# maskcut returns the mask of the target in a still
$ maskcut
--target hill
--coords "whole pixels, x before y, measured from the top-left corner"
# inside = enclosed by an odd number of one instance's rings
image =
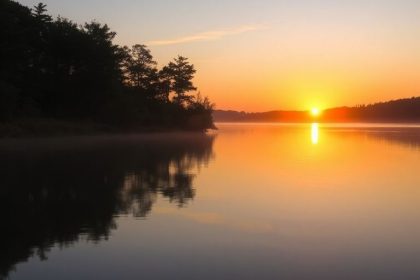
[[[420,122],[420,97],[409,98],[389,101],[366,105],[361,105],[353,107],[342,107],[332,108],[324,110],[320,116],[316,118],[310,115],[310,111],[274,111],[254,113],[222,110],[215,110],[213,114],[215,122],[312,122],[315,120],[321,122]]]

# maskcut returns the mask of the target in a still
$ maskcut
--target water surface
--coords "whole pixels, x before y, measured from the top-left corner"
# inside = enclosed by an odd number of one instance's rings
[[[420,127],[399,125],[243,124],[219,124],[219,131],[210,135],[190,134],[162,134],[135,136],[78,137],[62,139],[0,140],[0,213],[2,220],[0,247],[0,278],[13,279],[334,279],[420,279]]]

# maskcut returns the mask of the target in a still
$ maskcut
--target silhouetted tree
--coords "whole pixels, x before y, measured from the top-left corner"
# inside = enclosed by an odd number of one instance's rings
[[[36,19],[40,21],[40,22],[47,23],[52,21],[52,17],[51,16],[46,14],[47,10],[46,7],[48,6],[42,3],[39,3],[35,6],[34,7],[32,12],[35,18]]]
[[[188,62],[188,59],[182,56],[178,56],[174,61],[170,63],[162,69],[161,74],[165,80],[170,82],[170,90],[175,93],[174,101],[179,104],[183,105],[188,104],[192,100],[192,96],[188,95],[188,92],[196,90],[194,86],[192,81],[196,72],[194,66]]]
[[[136,87],[142,90],[146,90],[152,87],[154,82],[156,82],[157,78],[157,69],[154,67],[158,64],[154,59],[149,49],[144,45],[140,45],[138,44],[133,46],[129,51],[129,55],[126,59],[126,68],[128,72],[129,81],[131,85]]]
[[[167,127],[188,128],[186,123],[190,115],[187,106],[193,98],[188,92],[195,89],[191,81],[195,73],[194,67],[183,57],[178,57],[160,72],[156,67],[157,63],[146,46],[137,44],[131,48],[118,46],[112,42],[117,34],[106,25],[94,21],[80,25],[61,17],[54,19],[48,14],[46,4],[40,3],[31,10],[12,0],[0,0],[0,36],[7,39],[0,43],[0,121],[11,122],[22,119],[27,120],[45,118],[86,122],[97,122],[121,126],[142,127]],[[170,91],[175,94],[174,103],[170,103]]]

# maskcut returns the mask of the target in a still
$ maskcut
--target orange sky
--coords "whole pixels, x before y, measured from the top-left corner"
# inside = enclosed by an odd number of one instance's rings
[[[207,1],[185,0],[131,0],[109,1],[105,4],[99,0],[72,1],[56,0],[46,0],[50,13],[70,18],[80,23],[94,19],[106,23],[118,33],[117,43],[128,46],[137,43],[148,44],[161,66],[179,54],[189,57],[198,70],[195,82],[202,94],[210,97],[219,109],[228,109],[252,111],[263,111],[280,109],[293,110],[305,110],[315,107],[323,108],[336,106],[361,104],[420,95],[420,0],[345,0],[341,1],[325,0],[219,0]],[[32,6],[37,0],[20,0],[21,3]]]

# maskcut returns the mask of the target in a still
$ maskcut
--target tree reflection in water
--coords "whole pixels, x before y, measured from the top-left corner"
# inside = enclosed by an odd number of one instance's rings
[[[143,218],[147,217],[159,196],[166,198],[180,207],[185,206],[196,195],[193,184],[194,174],[199,167],[208,163],[213,156],[212,148],[214,137],[202,134],[158,134],[144,136],[98,137],[46,140],[28,140],[0,141],[0,213],[2,220],[2,229],[0,239],[0,277],[6,277],[16,264],[36,254],[43,260],[47,257],[48,250],[54,245],[66,247],[78,241],[82,236],[95,243],[108,238],[111,230],[116,228],[115,215],[130,214]]]

